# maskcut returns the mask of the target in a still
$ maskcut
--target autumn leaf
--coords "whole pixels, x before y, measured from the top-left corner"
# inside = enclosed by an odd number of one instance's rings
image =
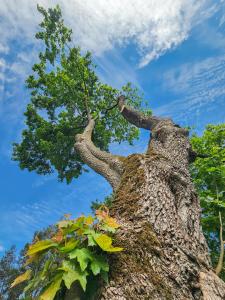
[[[116,229],[120,227],[120,226],[117,222],[115,218],[110,217],[106,217],[106,219],[104,221],[105,224],[110,227],[114,229]]]
[[[25,266],[26,266],[32,263],[33,262],[37,261],[40,256],[40,253],[36,253],[34,254],[29,256],[26,261],[24,265]]]
[[[105,206],[103,209],[99,209],[95,211],[96,216],[100,221],[105,220],[108,216],[109,212],[107,208],[106,210]]]
[[[94,236],[95,240],[102,250],[106,251],[107,252],[118,252],[123,250],[123,248],[117,247],[112,246],[112,238],[108,236],[105,234],[100,234],[98,235]]]
[[[73,224],[74,223],[70,220],[61,220],[63,221],[59,221],[57,224],[58,228],[61,228],[59,229],[64,228],[68,227],[68,226]]]
[[[30,269],[28,270],[24,273],[18,276],[13,282],[10,287],[11,288],[12,288],[17,285],[31,278],[31,274],[32,272]]]
[[[86,217],[85,222],[88,226],[89,225],[93,224],[94,220],[94,218],[90,215]]]
[[[62,242],[64,238],[62,230],[61,229],[55,234],[57,235],[53,236],[51,240],[57,243],[61,243]]]
[[[53,300],[57,292],[60,288],[62,280],[62,274],[58,274],[52,281],[52,282],[40,297],[40,300]]]
[[[69,213],[65,214],[64,215],[65,219],[71,219],[69,218],[73,215]]]
[[[38,252],[48,249],[52,247],[55,247],[59,245],[55,243],[51,240],[43,240],[41,241],[36,242],[38,243],[32,244],[30,245],[26,254],[28,256],[30,256]]]

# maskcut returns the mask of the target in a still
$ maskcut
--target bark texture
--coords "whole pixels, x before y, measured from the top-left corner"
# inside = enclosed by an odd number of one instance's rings
[[[109,285],[103,288],[99,299],[115,300],[136,299],[173,299],[184,300],[188,299],[209,300],[218,300],[225,299],[225,283],[216,276],[211,269],[211,265],[207,245],[200,226],[200,208],[198,198],[190,177],[188,168],[189,162],[189,156],[191,149],[186,130],[178,127],[169,120],[163,120],[154,126],[150,143],[146,154],[137,154],[127,157],[124,168],[125,170],[113,204],[112,213],[119,221],[122,226],[117,238],[116,244],[124,247],[125,251],[111,257],[111,275]]]
[[[193,157],[187,130],[176,125],[169,119],[163,119],[155,117],[146,117],[126,106],[122,96],[119,100],[120,111],[127,120],[139,127],[151,130],[151,137],[147,152],[143,154],[136,154],[128,156],[123,162],[117,158],[101,152],[92,144],[90,131],[88,139],[84,134],[77,137],[75,146],[82,154],[83,159],[95,170],[104,176],[113,186],[116,194],[110,214],[117,219],[122,226],[116,237],[115,245],[124,247],[124,252],[110,255],[110,283],[100,289],[97,299],[102,300],[145,300],[149,299],[168,300],[220,300],[225,299],[225,284],[212,270],[208,249],[200,224],[200,207],[198,198],[189,173],[189,163]],[[98,160],[98,164],[93,161],[93,157]],[[99,167],[99,163],[103,164],[104,168]]]

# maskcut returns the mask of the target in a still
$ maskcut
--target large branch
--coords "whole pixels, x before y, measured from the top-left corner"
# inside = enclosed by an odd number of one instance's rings
[[[76,142],[75,143],[75,149],[80,155],[83,161],[90,167],[95,171],[105,177],[107,181],[111,184],[114,190],[116,190],[120,182],[120,178],[123,170],[122,162],[115,156],[99,149],[94,145],[91,138],[95,123],[93,119],[90,119],[87,126],[82,134],[77,134],[75,138]]]
[[[118,99],[118,105],[121,113],[126,120],[139,128],[143,128],[149,130],[153,130],[157,124],[158,125],[161,122],[166,120],[168,121],[169,119],[153,116],[147,116],[140,112],[132,108],[125,104],[125,98],[122,94]]]

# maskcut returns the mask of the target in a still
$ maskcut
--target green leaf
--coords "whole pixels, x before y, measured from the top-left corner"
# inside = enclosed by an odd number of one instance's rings
[[[100,234],[95,236],[95,240],[102,250],[106,251],[107,252],[118,252],[123,250],[123,248],[117,247],[112,246],[112,238],[108,236],[105,234]]]
[[[92,261],[93,261],[93,255],[91,251],[89,249],[85,248],[80,248],[82,249],[76,249],[69,254],[70,259],[72,259],[76,258],[80,265],[82,271],[84,271],[87,267],[89,262]]]
[[[59,290],[61,286],[62,279],[63,273],[56,275],[47,289],[45,289],[44,293],[40,295],[40,300],[53,300],[56,294]]]
[[[115,233],[116,231],[116,229],[105,224],[104,224],[100,226],[101,230],[105,231],[106,232]]]
[[[41,273],[40,274],[40,279],[43,280],[45,279],[47,274],[49,270],[50,265],[52,264],[52,260],[50,259],[46,261],[44,265],[44,267]]]
[[[88,239],[88,246],[96,246],[97,244],[95,241],[94,237],[96,234],[95,230],[88,228],[89,229],[85,229],[83,233],[85,235],[87,235]]]
[[[59,245],[51,240],[44,240],[42,241],[38,241],[37,243],[33,244],[30,245],[26,254],[27,255],[29,256],[41,251],[54,247],[56,247]]]
[[[77,268],[75,270],[75,266],[69,261],[63,261],[63,265],[61,269],[65,271],[63,275],[63,279],[67,288],[70,289],[72,283],[78,280],[80,283],[80,284],[84,291],[86,290],[87,281],[87,277],[88,273],[86,271],[82,271]]]
[[[105,258],[104,257],[95,255],[93,261],[91,263],[91,269],[94,275],[96,275],[100,273],[102,271],[108,272],[109,270],[109,266]]]
[[[97,244],[95,241],[94,237],[92,237],[94,236],[89,234],[87,235],[88,239],[88,244],[89,248],[91,246],[96,246]]]
[[[100,274],[105,283],[108,284],[109,280],[108,279],[108,270],[107,272],[105,271],[101,271],[101,273]]]
[[[79,243],[79,241],[74,239],[75,238],[69,238],[71,239],[67,242],[65,246],[63,246],[59,247],[59,251],[63,253],[67,253],[73,250]]]

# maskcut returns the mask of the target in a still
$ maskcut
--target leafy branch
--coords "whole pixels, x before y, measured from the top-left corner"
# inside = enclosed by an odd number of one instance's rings
[[[24,290],[24,296],[28,297],[33,295],[38,296],[40,300],[53,300],[58,292],[64,286],[69,290],[74,282],[78,282],[85,292],[89,276],[100,276],[106,283],[108,279],[109,265],[107,259],[107,253],[110,253],[122,251],[123,249],[112,245],[113,240],[111,236],[120,227],[114,218],[110,217],[107,206],[101,206],[96,212],[95,216],[81,216],[75,219],[71,219],[71,215],[65,215],[63,220],[57,223],[57,232],[49,239],[39,240],[37,239],[34,243],[30,245],[26,254],[27,258],[25,265],[27,269],[26,272],[17,277],[10,286],[12,288],[21,283],[30,280]],[[39,264],[40,260],[48,256],[42,269],[34,273],[31,264]]]

